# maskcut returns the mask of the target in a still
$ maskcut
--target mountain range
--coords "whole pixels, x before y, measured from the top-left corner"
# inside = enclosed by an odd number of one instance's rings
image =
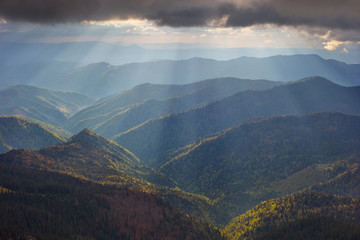
[[[341,85],[352,86],[359,84],[360,64],[347,64],[334,60],[326,60],[316,55],[290,55],[288,56],[275,56],[263,58],[243,57],[225,61],[200,58],[193,58],[185,60],[165,60],[137,63],[131,63],[115,66],[105,62],[94,63],[83,66],[76,66],[72,64],[54,62],[50,64],[34,63],[29,63],[25,66],[21,64],[19,65],[3,66],[0,81],[1,86],[9,86],[10,79],[13,84],[21,84],[34,85],[56,90],[71,91],[82,93],[93,97],[100,98],[126,90],[143,83],[166,84],[184,84],[212,78],[232,77],[246,79],[264,79],[287,82],[311,76],[321,76]],[[24,68],[28,70],[28,74],[20,75]],[[52,71],[58,68],[62,71]]]
[[[221,78],[219,79],[210,79],[190,84],[180,85],[143,84],[124,92],[103,99],[71,116],[65,125],[66,129],[72,132],[77,132],[85,128],[89,128],[101,135],[111,138],[118,134],[126,131],[148,120],[171,114],[178,113],[197,107],[204,106],[208,104],[239,92],[251,89],[254,90],[261,90],[280,85],[282,83],[264,80],[246,80],[234,78]]]
[[[89,130],[85,129],[72,137],[66,142],[50,146],[36,151],[27,149],[12,150],[0,156],[0,162],[13,165],[61,172],[70,174],[74,176],[102,183],[110,184],[159,195],[171,203],[178,208],[194,216],[204,218],[207,216],[212,216],[211,222],[217,219],[223,222],[223,215],[215,208],[213,208],[206,197],[199,195],[187,193],[177,188],[175,183],[167,176],[149,167],[140,164],[138,158],[130,152],[112,141],[100,136]]]
[[[358,63],[359,48],[348,48],[348,52],[336,51],[329,51],[324,49],[294,48],[216,48],[212,45],[207,47],[203,45],[184,44],[180,43],[156,45],[158,44],[128,45],[124,45],[116,43],[104,42],[74,42],[52,43],[40,43],[8,42],[4,41],[0,42],[0,65],[4,65],[8,66],[20,64],[26,64],[40,62],[44,63],[59,62],[73,62],[72,65],[84,65],[103,61],[115,65],[137,62],[145,62],[163,59],[180,60],[198,57],[211,59],[224,60],[237,58],[240,56],[265,57],[277,55],[306,54],[317,54],[326,59],[336,59],[348,63]]]
[[[191,146],[185,151],[179,151],[176,156],[159,168],[160,172],[140,164],[140,160],[127,150],[89,130],[85,130],[74,136],[66,142],[35,151],[31,150],[14,150],[0,156],[0,162],[22,166],[60,171],[104,183],[114,183],[121,186],[158,194],[186,212],[196,212],[198,217],[204,218],[218,213],[220,218],[213,223],[220,225],[258,203],[271,197],[282,196],[299,191],[310,191],[321,187],[328,193],[338,193],[342,189],[341,194],[358,197],[359,189],[356,183],[356,174],[348,174],[358,170],[360,135],[360,117],[330,111],[328,113],[318,113],[301,117],[288,116],[250,121],[220,133]],[[294,182],[299,176],[307,179],[305,182]],[[198,194],[192,195],[175,189],[180,189]],[[188,202],[183,206],[184,199]],[[225,215],[219,214],[221,210]],[[311,174],[315,175],[308,179]]]
[[[345,87],[337,85],[323,78],[315,77],[306,79],[275,87],[267,90],[259,91],[250,91],[239,92],[231,96],[199,108],[192,109],[188,111],[151,120],[118,135],[113,140],[127,148],[135,154],[146,164],[154,159],[159,160],[158,156],[167,151],[191,144],[195,140],[226,129],[234,126],[252,118],[274,116],[288,114],[304,114],[323,111],[341,111],[347,113],[360,113],[360,87]]]
[[[253,204],[282,194],[280,186],[285,187],[287,182],[292,189],[287,189],[288,194],[304,189],[310,186],[329,181],[331,177],[325,175],[321,177],[301,181],[297,183],[293,180],[295,174],[305,174],[306,171],[310,171],[310,166],[329,165],[339,160],[343,160],[360,154],[360,116],[346,115],[339,113],[318,113],[301,117],[296,116],[278,117],[247,122],[230,129],[216,136],[204,140],[190,148],[187,152],[183,152],[171,159],[161,167],[160,171],[170,176],[178,183],[179,187],[187,191],[202,194],[212,199],[217,199],[218,204],[225,204],[223,199],[217,197],[226,195],[225,202],[230,202],[241,209],[232,209],[232,212],[241,212]],[[354,162],[358,163],[358,157]]]
[[[221,61],[198,59],[131,64],[115,67],[104,63],[78,67],[67,65],[70,70],[56,71],[50,83],[67,88],[89,94],[92,98],[82,94],[22,85],[13,86],[0,91],[1,106],[0,119],[0,239],[356,239],[360,237],[359,199],[360,195],[359,175],[360,171],[360,89],[356,75],[358,65],[349,65],[308,55],[258,59],[242,58],[238,60],[251,62],[252,69],[240,68],[237,61]],[[282,70],[278,78],[287,74],[286,81],[253,80],[225,77],[224,73],[248,72],[261,75],[270,71],[267,65],[269,59],[274,63],[273,69]],[[341,77],[336,80],[318,76],[292,81],[297,73],[290,65],[298,64],[299,72],[323,71],[334,76],[337,71]],[[184,75],[205,78],[216,72],[221,77],[200,81],[184,79]],[[120,74],[125,82],[120,93],[117,86]],[[177,74],[164,84],[162,76]],[[299,59],[307,59],[306,64],[300,65]],[[167,72],[158,63],[165,63]],[[36,79],[43,85],[47,80]],[[145,75],[154,81],[146,82]]]

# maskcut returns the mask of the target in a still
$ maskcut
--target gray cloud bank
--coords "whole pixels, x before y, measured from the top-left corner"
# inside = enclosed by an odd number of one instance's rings
[[[360,30],[360,0],[248,0],[242,1],[236,0],[232,1],[222,0],[98,0],[0,0],[0,16],[6,20],[19,21],[45,24],[68,23],[116,19],[126,19],[133,18],[150,20],[161,26],[182,27],[216,26],[243,27],[261,24],[273,24],[281,26],[299,26],[322,27],[331,29]]]

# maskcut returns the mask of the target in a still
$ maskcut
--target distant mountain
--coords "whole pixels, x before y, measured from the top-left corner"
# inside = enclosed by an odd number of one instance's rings
[[[309,166],[317,166],[321,164],[329,164],[360,154],[360,115],[347,115],[340,113],[317,113],[312,115],[275,117],[269,119],[250,121],[196,144],[189,150],[175,157],[161,167],[161,171],[172,177],[183,190],[199,193],[214,199],[224,195],[224,200],[218,199],[218,204],[231,203],[237,210],[232,211],[242,211],[252,205],[269,198],[293,193],[313,185],[326,182],[336,176],[327,175],[317,176],[306,175],[304,171],[310,172]]]
[[[93,99],[87,96],[78,93],[54,91],[46,89],[23,85],[11,87],[0,91],[0,115],[23,115],[44,122],[56,125],[60,125],[64,123],[67,117],[92,103]]]
[[[52,43],[40,43],[8,42],[2,41],[0,44],[0,64],[11,65],[38,62],[76,62],[83,65],[98,62],[104,61],[114,65],[136,62],[143,62],[164,59],[176,60],[189,59],[195,57],[223,60],[236,58],[240,56],[265,57],[277,55],[308,54],[317,54],[326,59],[335,59],[350,63],[359,63],[359,48],[347,48],[348,52],[340,51],[329,51],[325,49],[293,48],[216,48],[213,46],[205,46],[202,44],[185,44],[181,43],[165,44],[146,44],[139,46],[134,44],[130,45],[123,45],[118,43],[100,42],[74,42]]]
[[[224,72],[229,72],[235,75],[241,75],[247,78],[253,79],[256,78],[263,78],[271,80],[276,80],[286,82],[293,81],[311,76],[320,76],[340,85],[347,86],[360,86],[360,80],[359,76],[360,70],[360,64],[350,64],[350,65],[334,60],[326,60],[318,56],[319,55],[303,55],[275,56],[264,58],[258,58],[244,57],[232,60],[232,64],[227,66]]]
[[[38,62],[25,62],[21,62],[17,64],[11,64],[11,56],[2,64],[0,64],[0,83],[1,89],[7,88],[16,85],[20,85],[24,84],[29,85],[34,85],[44,87],[43,84],[58,78],[76,69],[80,65],[73,62],[43,61],[38,59]],[[0,42],[0,48],[2,53],[6,52],[6,49],[1,49],[2,45]],[[31,57],[34,61],[34,53]],[[2,58],[0,57],[0,63]]]
[[[61,74],[54,73],[54,77],[49,78],[47,72],[43,78],[40,70],[36,70],[37,74],[17,80],[18,83],[34,85],[58,90],[73,91],[81,93],[98,98],[102,98],[115,93],[129,89],[143,83],[164,84],[184,84],[212,78],[217,78],[232,77],[244,79],[264,79],[287,82],[292,81],[311,76],[320,76],[328,79],[335,83],[345,86],[355,86],[360,85],[360,64],[347,64],[333,60],[326,60],[316,55],[291,55],[289,56],[276,56],[263,58],[243,57],[231,60],[223,61],[219,61],[201,58],[193,58],[185,60],[162,60],[149,62],[133,63],[115,66],[105,62],[94,63],[74,69],[64,70]],[[22,67],[15,71],[8,72],[5,65],[3,75],[6,76],[0,82],[5,82],[22,72]],[[47,68],[43,67],[45,73]]]
[[[339,111],[347,113],[360,113],[360,87],[342,87],[320,77],[313,77],[273,88],[268,90],[258,91],[249,91],[241,92],[203,107],[149,121],[117,136],[114,140],[136,154],[145,164],[154,159],[159,157],[159,154],[185,146],[197,140],[197,139],[234,126],[242,122],[253,118],[275,116],[286,114],[304,114],[323,111]]]
[[[65,127],[74,133],[84,128],[89,128],[101,135],[110,138],[133,127],[153,118],[157,118],[161,116],[181,112],[196,107],[201,106],[231,95],[237,92],[250,89],[257,90],[265,89],[280,85],[282,83],[263,80],[245,80],[233,78],[223,78],[219,79],[212,79],[190,84],[182,85],[162,85],[146,84],[140,85],[128,91],[102,100],[89,107],[84,109],[70,117]]]
[[[104,184],[98,184],[63,174],[9,165],[0,163],[0,191],[0,239],[141,239],[223,239],[219,231],[213,227],[199,221],[175,209],[169,204],[157,196],[146,193]]]
[[[312,193],[310,194],[302,194],[273,199],[263,202],[245,213],[233,219],[226,227],[223,231],[232,239],[299,239],[356,239],[360,237],[360,233],[359,229],[360,225],[360,200],[338,196],[319,193]]]
[[[35,123],[30,122],[21,117],[17,116],[0,116],[0,153],[4,153],[12,149],[26,148],[31,149],[38,149],[63,142],[66,140],[64,137],[60,136],[53,132]]]
[[[246,79],[264,79],[287,82],[311,76],[321,76],[341,85],[348,86],[360,85],[360,65],[350,65],[333,60],[326,60],[316,55],[292,55],[290,56],[278,56],[263,58],[259,58],[243,57],[236,59],[225,61],[219,61],[208,59],[195,58],[187,60],[172,61],[168,60],[140,63],[134,63],[117,66],[113,66],[103,63],[92,64],[69,73],[45,86],[50,88],[80,92],[95,97],[105,96],[119,91],[128,89],[142,83],[173,84],[181,84],[199,81],[205,79],[213,78],[232,77]]]

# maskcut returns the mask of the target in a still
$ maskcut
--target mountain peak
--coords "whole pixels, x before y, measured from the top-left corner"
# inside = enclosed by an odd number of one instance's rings
[[[338,85],[333,82],[323,77],[317,76],[311,76],[313,77],[309,77],[305,78],[295,81],[288,83],[288,85],[297,84],[310,84],[315,86],[322,85]]]
[[[96,133],[89,129],[86,128],[82,130],[82,131],[75,135],[71,137],[68,141],[69,143],[80,142],[85,142],[94,141],[94,140],[102,138],[102,137],[96,134]]]
[[[91,130],[87,128],[84,129],[76,135],[83,134],[92,135],[96,135],[96,133]]]
[[[85,128],[80,132],[69,139],[65,144],[70,146],[73,144],[78,145],[80,148],[87,149],[87,151],[99,151],[107,153],[105,154],[112,153],[116,153],[124,158],[126,158],[130,161],[135,163],[139,163],[139,159],[134,155],[126,149],[114,142],[109,139],[104,137],[97,134],[91,130]]]

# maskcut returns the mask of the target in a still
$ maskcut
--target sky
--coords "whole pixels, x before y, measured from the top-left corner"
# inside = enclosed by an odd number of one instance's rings
[[[232,48],[237,47],[264,48],[309,48],[324,49],[328,51],[340,51],[346,53],[352,49],[360,47],[360,0],[354,0],[206,0],[60,0],[0,0],[0,42],[44,42],[48,43],[94,41],[111,42],[125,44],[137,44],[141,46],[156,47],[164,47],[173,44],[184,46]]]

